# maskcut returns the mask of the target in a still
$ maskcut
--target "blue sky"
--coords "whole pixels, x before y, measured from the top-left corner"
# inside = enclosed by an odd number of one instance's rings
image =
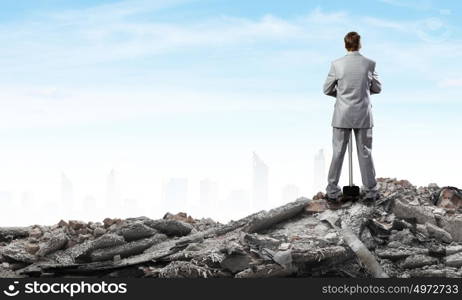
[[[461,185],[456,171],[462,165],[457,159],[460,146],[460,124],[462,76],[461,3],[457,1],[378,0],[374,1],[197,1],[180,0],[164,1],[63,1],[12,1],[4,0],[0,14],[0,141],[3,153],[0,157],[0,190],[12,192],[13,198],[28,190],[36,201],[59,202],[60,173],[64,172],[74,182],[77,200],[92,194],[97,200],[104,198],[105,177],[112,168],[118,169],[123,197],[138,199],[140,208],[160,197],[160,180],[171,177],[189,177],[191,186],[191,206],[197,198],[196,186],[201,178],[210,177],[222,183],[220,190],[224,200],[229,191],[249,187],[251,151],[256,151],[270,167],[272,204],[279,202],[281,186],[296,183],[307,197],[313,192],[312,158],[319,148],[330,150],[332,99],[322,95],[321,88],[331,61],[345,54],[342,37],[349,31],[356,30],[363,36],[363,54],[377,61],[377,70],[383,83],[383,94],[373,97],[374,120],[374,151],[378,176],[405,178],[417,184],[435,183]]]

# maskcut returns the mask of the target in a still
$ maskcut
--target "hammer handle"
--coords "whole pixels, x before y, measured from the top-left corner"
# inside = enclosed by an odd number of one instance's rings
[[[352,156],[352,150],[353,142],[352,144],[353,136],[353,130],[351,130],[350,134],[348,147],[349,159],[349,186],[353,186],[353,173]]]

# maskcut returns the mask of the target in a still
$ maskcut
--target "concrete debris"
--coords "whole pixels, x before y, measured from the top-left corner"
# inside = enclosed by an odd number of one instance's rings
[[[449,233],[454,240],[458,242],[462,242],[462,214],[456,214],[452,215],[445,215],[439,218],[439,226]]]
[[[112,231],[122,236],[123,236],[126,241],[132,241],[140,239],[149,237],[155,234],[157,231],[147,226],[140,222],[135,222],[131,223],[125,224],[118,228],[117,228],[113,230]]]
[[[167,235],[172,236],[183,236],[187,235],[192,231],[193,227],[190,223],[178,220],[179,219],[169,218],[171,219],[153,220],[149,219],[144,221],[144,224],[161,232]]]
[[[309,201],[305,209],[307,213],[319,213],[327,210],[329,207],[326,200],[324,199],[317,199],[315,200]]]
[[[183,212],[180,212],[176,214],[166,213],[163,218],[163,219],[170,220],[174,220],[181,221],[183,222],[192,224],[195,223],[195,220],[190,216]]]
[[[163,241],[167,238],[164,234],[157,234],[152,237],[138,240],[112,247],[97,249],[92,252],[90,256],[92,261],[101,261],[110,260],[114,258],[115,256],[126,257],[141,253],[148,248],[155,244],[159,243]]]
[[[459,189],[455,187],[445,187],[441,189],[440,189],[438,193],[435,195],[435,205],[446,209],[457,210],[462,207],[462,190]]]
[[[276,224],[293,217],[299,214],[303,211],[310,200],[305,198],[300,198],[296,201],[266,212],[266,210],[253,218],[245,228],[244,231],[251,233],[261,231],[271,227]]]
[[[429,236],[442,241],[446,243],[451,243],[453,239],[450,233],[449,233],[443,229],[435,225],[428,223],[426,223],[425,226],[427,232]]]
[[[406,269],[412,269],[419,268],[424,266],[438,264],[438,259],[434,257],[432,257],[425,255],[420,255],[422,254],[418,255],[409,256],[406,258],[400,263],[400,267]]]
[[[20,227],[0,227],[0,241],[10,241],[17,238],[21,238],[26,237],[30,234],[28,228]]]
[[[432,207],[428,207],[417,205],[413,205],[404,202],[400,200],[395,200],[393,211],[394,215],[399,218],[408,219],[415,219],[418,223],[423,224],[428,223],[432,224],[436,224],[436,220],[433,212]]]
[[[212,277],[212,273],[209,269],[199,266],[187,261],[176,261],[170,263],[162,269],[158,271],[158,277],[161,278],[205,278]]]
[[[462,267],[462,252],[458,252],[458,253],[453,254],[446,257],[445,262],[445,263],[447,266],[458,267]]]
[[[67,236],[64,232],[60,231],[59,232],[52,234],[50,238],[46,241],[40,244],[39,250],[37,251],[36,255],[40,257],[56,251],[64,247],[68,241],[68,237]]]
[[[65,277],[85,276],[181,278],[220,278],[224,277],[247,278],[290,277],[353,277],[357,278],[378,277],[462,277],[462,220],[460,190],[454,187],[439,187],[435,184],[417,188],[408,181],[391,178],[378,178],[378,187],[380,198],[374,205],[348,202],[332,205],[327,202],[323,193],[319,192],[311,199],[301,198],[271,210],[258,212],[223,225],[209,218],[195,219],[185,213],[167,214],[161,219],[155,220],[145,216],[124,219],[108,217],[101,222],[84,222],[77,220],[62,220],[51,226],[34,225],[27,227],[0,227],[0,277]]]

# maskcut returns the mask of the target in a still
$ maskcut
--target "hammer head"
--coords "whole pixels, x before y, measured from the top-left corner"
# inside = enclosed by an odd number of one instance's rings
[[[347,200],[358,200],[360,196],[360,188],[357,186],[353,185],[351,186],[344,186],[343,189],[343,198]]]

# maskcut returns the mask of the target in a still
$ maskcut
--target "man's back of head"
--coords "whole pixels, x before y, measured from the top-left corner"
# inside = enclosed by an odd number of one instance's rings
[[[358,51],[361,47],[361,40],[360,42],[361,36],[356,32],[353,31],[348,33],[344,36],[345,47],[347,50],[348,51]]]

